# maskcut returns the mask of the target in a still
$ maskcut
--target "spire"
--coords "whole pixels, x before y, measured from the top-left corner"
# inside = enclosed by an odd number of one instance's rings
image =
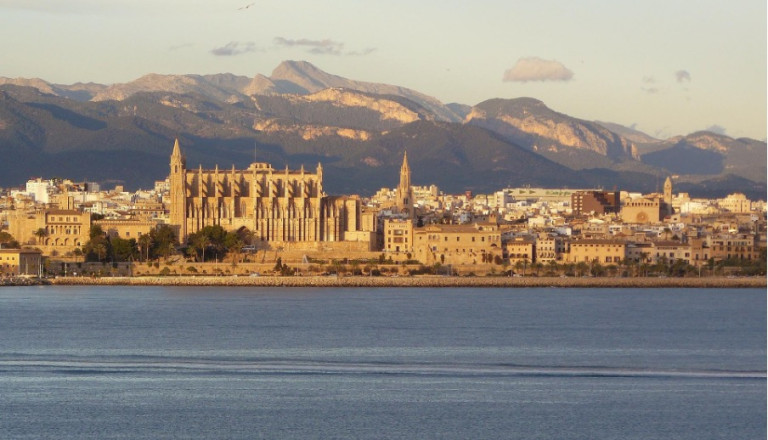
[[[406,172],[410,172],[410,168],[407,159],[407,149],[405,152],[404,150],[403,163],[401,167],[401,173]]]
[[[186,166],[186,158],[182,154],[180,149],[179,142],[178,138],[176,138],[174,144],[173,150],[170,158],[171,160],[171,169],[172,173],[177,173],[182,171]]]
[[[407,159],[407,152],[404,152],[403,161],[400,172],[400,181],[396,191],[396,206],[400,212],[405,214],[411,219],[413,215],[413,194],[411,184],[411,171]]]
[[[411,171],[407,159],[407,152],[408,151],[404,152],[403,161],[400,172],[400,187],[404,189],[406,188],[410,188],[411,184]]]
[[[179,142],[178,138],[175,138],[174,146],[173,148],[172,157],[181,157]]]

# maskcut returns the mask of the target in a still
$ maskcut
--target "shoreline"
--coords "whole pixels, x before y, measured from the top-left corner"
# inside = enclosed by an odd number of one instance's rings
[[[100,285],[105,286],[209,286],[232,287],[380,287],[384,288],[415,287],[558,287],[566,288],[573,287],[614,288],[620,287],[661,288],[765,288],[767,279],[763,277],[737,277],[733,278],[721,277],[693,278],[597,278],[585,277],[581,278],[543,277],[460,277],[438,276],[394,277],[349,276],[344,277],[328,276],[269,276],[247,277],[195,276],[161,276],[157,277],[106,277],[96,278],[74,277],[60,277],[48,280],[41,280],[40,284],[80,286]]]

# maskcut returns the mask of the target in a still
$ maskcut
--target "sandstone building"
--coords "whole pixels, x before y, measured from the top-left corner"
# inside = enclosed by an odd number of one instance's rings
[[[65,255],[84,245],[88,242],[91,223],[90,214],[71,209],[42,209],[34,210],[18,209],[11,212],[8,217],[9,227],[9,233],[22,244],[36,246],[46,255]]]
[[[595,262],[603,264],[617,264],[622,262],[627,256],[627,244],[624,240],[602,239],[585,239],[572,241],[569,254],[567,261],[575,263],[582,262],[590,263]]]
[[[186,162],[176,139],[170,159],[170,224],[178,229],[179,240],[184,243],[188,236],[207,226],[218,225],[229,231],[247,229],[256,240],[274,243],[286,243],[299,242],[307,243],[370,240],[371,234],[358,234],[364,232],[361,225],[372,223],[363,221],[359,197],[328,197],[323,190],[323,167],[319,163],[315,172],[308,172],[303,167],[299,170],[277,170],[267,163],[252,163],[247,170],[220,170],[217,165],[215,169],[187,169]],[[366,247],[371,243],[360,243]]]
[[[442,264],[469,264],[474,265],[494,262],[497,257],[502,259],[503,253],[500,227],[495,224],[447,225],[434,224],[413,230],[413,249],[415,258],[424,264],[430,265],[438,262]]]
[[[0,274],[5,275],[38,275],[41,273],[42,259],[42,254],[39,250],[29,249],[0,249]]]
[[[652,196],[631,199],[626,201],[621,209],[621,218],[626,223],[649,224],[659,223],[663,217],[663,212],[665,208],[661,198],[657,195],[650,195]]]

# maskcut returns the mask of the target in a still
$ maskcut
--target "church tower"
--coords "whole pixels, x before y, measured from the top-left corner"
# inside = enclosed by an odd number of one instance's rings
[[[169,176],[170,192],[170,217],[169,221],[172,226],[176,226],[179,240],[183,240],[187,237],[186,224],[186,159],[181,153],[178,139],[176,138],[170,160],[170,172]]]
[[[408,218],[413,218],[413,209],[414,199],[411,184],[411,171],[407,159],[407,152],[404,153],[403,162],[400,172],[400,181],[396,191],[396,205],[398,212],[406,214]]]
[[[667,215],[673,215],[672,200],[673,196],[672,195],[672,182],[670,177],[667,177],[664,184],[663,194],[663,198],[664,208]]]
[[[672,200],[672,182],[670,177],[667,177],[664,184],[664,190],[663,197],[665,202],[669,204],[671,204]]]

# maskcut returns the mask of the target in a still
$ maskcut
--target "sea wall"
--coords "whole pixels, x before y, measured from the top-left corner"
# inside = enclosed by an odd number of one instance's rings
[[[700,278],[573,278],[551,277],[459,277],[437,276],[390,277],[352,276],[347,277],[325,276],[297,276],[291,277],[271,276],[249,277],[187,276],[183,277],[107,277],[97,278],[75,277],[60,277],[50,280],[53,285],[124,285],[147,286],[252,286],[275,287],[564,287],[592,287],[597,288],[620,287],[668,288],[673,287],[717,288],[766,287],[766,277],[751,277],[729,278],[722,277]]]

